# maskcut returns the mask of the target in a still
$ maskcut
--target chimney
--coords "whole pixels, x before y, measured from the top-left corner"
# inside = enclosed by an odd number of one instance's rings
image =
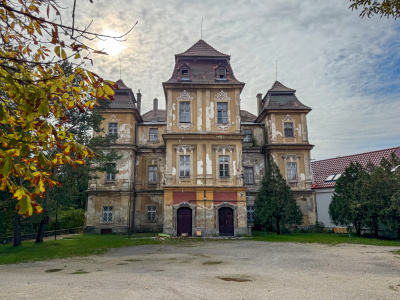
[[[158,100],[156,97],[153,101],[153,122],[158,122]]]
[[[257,100],[258,113],[260,113],[263,108],[262,99],[262,93],[258,93],[256,96]]]
[[[137,95],[137,101],[136,106],[139,113],[140,115],[141,111],[141,103],[142,93],[141,95],[140,90],[139,88]]]

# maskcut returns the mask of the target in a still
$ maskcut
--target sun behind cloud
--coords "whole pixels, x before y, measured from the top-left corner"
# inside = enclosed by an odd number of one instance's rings
[[[97,46],[98,50],[101,50],[105,52],[110,55],[117,55],[126,48],[126,44],[125,39],[105,38],[100,38],[102,39],[97,42]],[[112,30],[108,30],[101,33],[104,35],[115,37],[121,36],[124,33],[114,31]]]

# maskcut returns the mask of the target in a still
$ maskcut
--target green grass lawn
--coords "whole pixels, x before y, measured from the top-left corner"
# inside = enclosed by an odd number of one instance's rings
[[[8,264],[32,261],[53,259],[77,256],[83,256],[101,254],[105,252],[110,248],[117,248],[129,246],[146,245],[161,244],[162,241],[146,238],[145,237],[149,234],[136,235],[130,235],[135,238],[130,238],[126,235],[101,235],[81,234],[57,240],[47,241],[37,245],[34,241],[23,241],[21,247],[15,247],[11,244],[4,245],[0,245],[0,264]]]
[[[254,231],[251,239],[256,241],[273,242],[283,242],[306,243],[317,243],[331,245],[335,245],[344,243],[351,244],[362,244],[366,245],[387,246],[396,246],[400,247],[400,241],[378,239],[372,238],[357,237],[352,234],[350,238],[348,234],[322,233],[294,233],[282,235],[278,235],[274,233],[270,233],[268,232],[266,236],[263,232]]]
[[[201,246],[205,242],[203,238],[189,239],[169,239],[161,240],[148,238],[157,234],[132,234],[131,236],[114,234],[110,235],[98,235],[84,234],[76,235],[57,240],[46,241],[38,245],[33,241],[24,241],[20,247],[13,247],[12,244],[0,245],[0,264],[8,264],[73,257],[103,254],[110,248],[117,248],[130,246],[166,244],[171,245],[187,247]],[[400,241],[393,241],[359,237],[344,235],[317,233],[295,233],[284,235],[277,235],[269,232],[266,237],[263,232],[253,232],[253,236],[247,240],[266,242],[318,243],[322,244],[335,245],[342,243],[400,247]],[[207,239],[206,242],[230,242],[230,240]],[[395,253],[400,255],[400,250]]]

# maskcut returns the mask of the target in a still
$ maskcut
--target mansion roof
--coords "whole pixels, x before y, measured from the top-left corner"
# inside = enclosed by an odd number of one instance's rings
[[[263,105],[264,109],[271,110],[283,109],[292,110],[311,110],[311,108],[305,105],[299,101],[295,94],[296,90],[288,88],[278,81],[275,81],[272,87],[268,91],[263,100]]]
[[[115,82],[118,86],[118,88],[114,90],[115,92],[114,100],[110,102],[110,108],[125,109],[131,109],[135,108],[136,99],[131,89],[127,87],[121,79],[120,79]]]
[[[360,163],[364,168],[370,161],[376,166],[380,164],[380,162],[383,158],[390,159],[393,152],[400,158],[400,146],[397,147],[380,150],[358,154],[346,156],[323,160],[311,162],[311,165],[314,179],[312,188],[316,189],[327,188],[334,188],[336,181],[332,180],[327,180],[329,176],[338,174],[342,174],[352,161],[353,163],[357,162]]]

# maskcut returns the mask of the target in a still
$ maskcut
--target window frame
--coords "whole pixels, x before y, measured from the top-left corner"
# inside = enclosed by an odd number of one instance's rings
[[[254,185],[254,168],[252,167],[243,167],[243,174],[244,184],[247,185]],[[251,170],[250,174],[245,174],[247,173],[246,170],[248,171]],[[246,181],[246,177],[247,178],[249,179],[247,183]]]
[[[147,221],[150,222],[157,222],[157,207],[154,205],[148,205],[146,209]]]
[[[221,66],[217,68],[215,72],[216,72],[216,80],[223,81],[227,80],[227,71],[225,67]],[[222,76],[222,77],[219,76],[223,75]]]
[[[287,180],[290,182],[296,182],[298,181],[297,170],[297,163],[295,162],[287,162],[286,166],[287,172]],[[293,168],[289,166],[294,166],[294,168]]]
[[[230,178],[230,172],[229,167],[230,159],[229,155],[219,155],[218,160],[219,163],[218,164],[219,169],[218,170],[219,178]]]
[[[113,135],[118,135],[118,123],[116,122],[109,122],[108,125],[108,133],[107,135],[111,136],[111,135],[115,136]]]
[[[158,180],[158,166],[156,165],[149,165],[148,168],[148,183],[151,184],[157,184]]]
[[[294,134],[294,122],[284,122],[284,133],[285,137],[287,137],[292,138],[290,137],[295,137]],[[291,127],[287,126],[288,125],[289,125],[290,123]]]
[[[247,222],[255,222],[256,220],[255,210],[255,206],[253,205],[247,205],[246,208]]]
[[[179,155],[179,177],[182,178],[190,178],[190,155]]]
[[[150,128],[149,131],[149,141],[152,142],[158,142],[158,128]],[[152,132],[153,130],[153,134]],[[154,132],[155,130],[155,134]]]
[[[179,79],[182,81],[190,81],[190,69],[187,65],[183,65],[179,70]],[[186,71],[186,73],[183,72]]]
[[[191,104],[190,101],[180,101],[179,104],[179,123],[183,123],[186,124],[191,123],[191,112],[190,108]]]
[[[229,123],[228,116],[228,102],[217,102],[217,124],[227,124]],[[225,117],[224,115],[225,112]],[[221,112],[221,116],[220,114]],[[225,107],[222,107],[223,106]]]
[[[113,206],[103,206],[102,209],[102,214],[101,223],[113,223]],[[110,218],[111,215],[111,220],[109,220]]]
[[[105,180],[107,182],[115,182],[116,178],[116,173],[110,173],[106,171]],[[107,165],[113,165],[114,167],[115,172],[116,170],[116,163],[107,163]]]
[[[252,133],[253,135],[252,129],[243,129],[243,134],[245,134],[245,136],[243,140],[244,143],[251,143],[252,141],[252,136],[253,138]],[[246,132],[247,130],[247,134]]]

